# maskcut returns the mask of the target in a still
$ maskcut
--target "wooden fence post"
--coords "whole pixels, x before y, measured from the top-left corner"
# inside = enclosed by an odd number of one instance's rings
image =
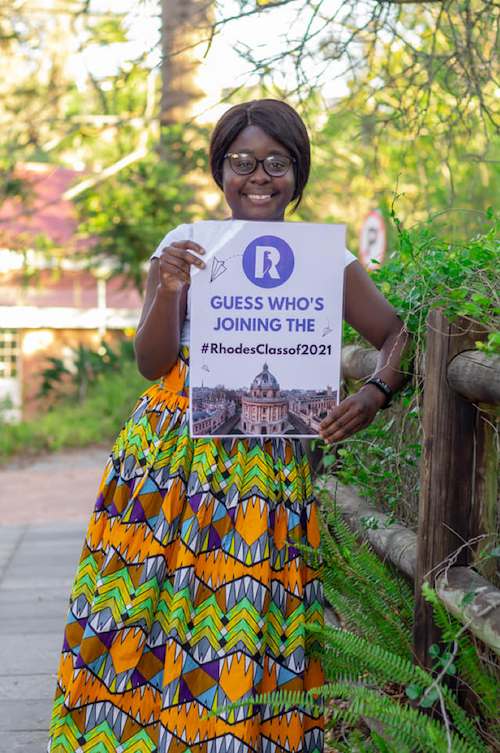
[[[429,656],[429,646],[440,641],[440,632],[434,622],[432,608],[422,597],[422,585],[425,579],[434,586],[434,569],[471,537],[470,523],[474,481],[476,409],[472,403],[452,390],[447,379],[448,364],[460,352],[471,349],[484,332],[479,325],[460,317],[451,324],[440,310],[431,309],[427,321],[427,342],[422,423],[423,438],[422,445],[418,534],[413,643],[414,659],[423,667],[431,668],[434,663]],[[466,565],[468,555],[465,547],[456,558],[456,565]]]
[[[498,431],[500,375],[500,358],[496,356],[487,359],[477,351],[466,351],[453,359],[448,369],[448,382],[456,393],[477,402],[475,434],[475,462],[473,484],[473,497],[470,524],[470,537],[484,535],[485,538],[472,547],[471,558],[469,563],[477,568],[481,574],[498,587],[500,583],[495,558],[479,561],[482,554],[491,548],[492,542],[491,534],[496,531],[496,510],[498,494],[498,468],[499,460]]]
[[[354,532],[363,530],[362,520],[371,515],[380,521],[382,529],[362,531],[380,557],[390,561],[416,581],[416,600],[414,630],[414,657],[423,666],[432,669],[428,648],[439,641],[441,636],[434,623],[433,612],[422,599],[421,588],[425,578],[434,587],[446,608],[468,626],[472,633],[500,655],[500,589],[500,576],[495,559],[481,556],[496,543],[498,483],[500,398],[500,354],[489,356],[474,347],[477,340],[486,340],[488,332],[482,324],[466,319],[458,319],[452,324],[436,309],[428,316],[427,353],[425,364],[419,365],[419,374],[426,374],[422,426],[421,490],[419,536],[410,531],[385,529],[386,518],[335,479],[327,480],[325,486],[340,507],[344,518]],[[357,346],[348,346],[342,349],[342,370],[347,378],[362,379],[373,371],[378,355],[374,350],[365,351]],[[451,554],[453,566],[438,568]],[[462,700],[469,702],[466,692],[461,692]],[[465,605],[461,603],[466,594],[470,597]]]

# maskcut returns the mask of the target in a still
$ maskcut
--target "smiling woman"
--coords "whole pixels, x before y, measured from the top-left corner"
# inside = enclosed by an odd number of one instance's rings
[[[193,753],[289,751],[323,753],[322,706],[297,706],[284,715],[272,704],[248,705],[260,692],[312,690],[322,685],[321,648],[313,631],[324,623],[321,574],[301,556],[296,541],[319,551],[320,537],[309,469],[299,441],[282,436],[194,438],[189,435],[190,269],[204,267],[205,250],[197,240],[196,223],[171,230],[152,255],[144,306],[134,343],[140,372],[149,379],[163,378],[142,395],[113,447],[101,485],[70,602],[49,746],[50,753],[94,753],[97,749],[122,753]],[[287,206],[300,203],[310,168],[309,140],[303,122],[293,108],[281,101],[265,100],[235,106],[215,125],[210,152],[212,172],[228,203],[232,219],[284,221]],[[396,393],[406,379],[399,366],[407,341],[396,313],[378,292],[360,264],[345,251],[346,319],[382,353],[375,376]],[[331,410],[319,427],[326,442],[342,440],[369,424],[388,397],[372,382]],[[220,313],[220,328],[272,330],[274,320]],[[261,309],[262,297],[227,296],[212,299],[213,308]],[[287,298],[290,309],[322,308],[323,298]],[[235,702],[239,707],[208,719],[207,712]],[[267,355],[267,342],[257,346]]]
[[[215,181],[223,191],[233,214],[233,219],[240,219],[233,212],[246,211],[230,202],[231,194],[235,200],[234,192],[251,197],[247,203],[251,206],[252,198],[254,202],[271,200],[274,192],[282,200],[268,206],[280,216],[262,218],[283,220],[285,210],[290,202],[294,202],[294,209],[298,207],[310,173],[310,143],[305,125],[292,107],[282,101],[272,100],[261,100],[233,107],[221,118],[213,133],[210,151],[210,163]],[[256,164],[251,169],[239,170],[233,159],[226,158],[235,153],[251,155]],[[289,166],[283,170],[266,169],[265,164],[271,163],[270,157],[285,157]],[[235,178],[231,182],[231,171],[240,177]],[[289,201],[282,206],[287,195]]]
[[[233,159],[224,158],[222,178],[222,185],[226,200],[231,210],[233,219],[242,219],[283,221],[286,209],[294,197],[296,184],[291,155],[284,152],[284,146],[267,134],[257,125],[250,125],[242,130],[230,147]],[[286,162],[287,170],[271,175],[265,168],[265,162],[275,160],[279,157]],[[249,171],[248,166],[255,162],[253,170]],[[245,162],[241,161],[242,156],[249,155]],[[234,160],[235,152],[239,159]],[[244,165],[243,172],[239,166]]]

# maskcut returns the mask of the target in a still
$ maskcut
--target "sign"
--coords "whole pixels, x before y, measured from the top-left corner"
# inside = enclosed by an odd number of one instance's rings
[[[231,436],[235,435],[306,436],[317,435],[320,421],[338,403],[345,255],[345,225],[235,221],[197,222],[191,226],[192,238],[204,247],[206,267],[203,271],[192,267],[190,295],[191,339],[190,352],[190,431],[192,436]]]
[[[379,210],[374,210],[369,213],[365,219],[360,233],[359,242],[359,258],[364,267],[368,270],[376,269],[383,263],[385,255],[386,245],[386,239],[385,224],[382,216]]]

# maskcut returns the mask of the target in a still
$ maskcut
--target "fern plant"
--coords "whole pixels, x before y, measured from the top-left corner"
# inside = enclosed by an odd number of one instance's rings
[[[454,730],[449,722],[443,723],[425,713],[421,709],[395,702],[391,695],[386,695],[367,681],[366,677],[360,682],[360,677],[365,659],[379,679],[390,669],[393,673],[393,681],[417,681],[430,690],[435,688],[435,682],[431,675],[389,652],[379,648],[371,642],[337,628],[332,628],[327,632],[336,634],[335,642],[341,654],[347,654],[352,660],[352,666],[345,669],[350,660],[344,661],[344,672],[334,671],[340,674],[341,679],[331,681],[323,687],[304,692],[296,691],[281,691],[259,695],[251,700],[240,701],[214,710],[208,716],[213,716],[240,708],[265,705],[270,707],[274,714],[283,714],[292,708],[317,708],[320,702],[326,706],[329,699],[345,699],[348,705],[334,706],[330,711],[331,724],[338,721],[349,725],[358,723],[362,718],[380,726],[379,731],[372,730],[369,738],[370,746],[366,747],[368,740],[363,741],[358,738],[358,749],[391,753],[413,753],[418,750],[427,753],[487,753],[488,749],[483,743],[472,722],[454,700],[450,691],[444,686],[439,687],[439,694],[444,698],[444,707],[453,721]],[[346,742],[335,740],[336,750],[347,753],[355,750],[352,739]],[[336,665],[334,659],[328,666]]]
[[[441,663],[449,656],[456,666],[462,688],[469,696],[469,705],[475,705],[487,728],[487,736],[491,743],[496,745],[496,750],[500,750],[500,671],[497,658],[483,646],[479,646],[478,642],[468,630],[453,616],[448,612],[434,590],[425,583],[423,588],[425,597],[433,606],[434,620],[442,631],[443,641],[447,644],[440,654]]]
[[[411,655],[412,638],[411,629],[413,618],[413,587],[399,575],[377,557],[367,541],[360,544],[358,539],[343,522],[336,505],[324,497],[320,519],[323,553],[323,577],[325,598],[335,611],[340,615],[346,627],[369,639],[376,640],[379,645],[409,659]],[[307,547],[303,552],[307,557]]]
[[[328,694],[333,686],[345,698],[351,698],[350,708],[343,712],[346,722],[364,716],[385,726],[384,736],[399,744],[404,743],[411,749],[427,740],[422,750],[440,750],[440,747],[426,747],[433,738],[440,744],[451,736],[451,724],[455,730],[456,744],[451,750],[458,750],[459,741],[477,751],[486,750],[472,720],[458,704],[449,688],[423,669],[415,665],[411,661],[381,647],[375,643],[345,631],[327,627],[322,632],[325,642],[325,649],[323,657],[326,673],[333,682],[328,688]],[[390,683],[406,688],[407,696],[412,698],[416,695],[413,691],[418,688],[419,708],[414,708],[395,699],[394,695],[385,693],[385,688]],[[434,705],[437,700],[444,723],[433,720],[422,710]],[[414,730],[416,737],[411,738],[410,729]]]
[[[320,517],[323,551],[322,569],[326,599],[341,617],[349,632],[327,626],[319,631],[323,644],[322,658],[329,681],[327,696],[332,692],[350,701],[349,709],[335,709],[329,713],[333,724],[338,719],[351,724],[364,716],[384,726],[384,738],[374,730],[369,738],[375,750],[405,750],[402,743],[410,745],[408,750],[462,750],[486,750],[476,729],[476,720],[468,716],[460,707],[444,682],[436,684],[435,677],[411,663],[413,608],[413,588],[402,576],[380,560],[366,540],[360,544],[359,537],[344,524],[334,501],[324,496]],[[494,675],[488,683],[481,670],[479,655],[470,650],[471,642],[467,635],[461,634],[456,664],[465,671],[473,686],[475,677],[478,693],[490,702],[482,701],[483,718],[493,721],[492,710],[496,691]],[[435,596],[439,611],[440,628],[446,624],[445,641],[451,641],[461,628],[457,620],[453,621]],[[421,705],[416,709],[401,703],[393,693],[386,694],[386,686],[395,684],[406,691],[407,696]],[[429,718],[425,710],[439,702],[444,723],[435,722],[429,728]],[[438,670],[442,665],[446,650],[436,661]],[[414,731],[413,743],[408,741],[408,727]],[[341,751],[343,743],[336,741],[336,747]],[[455,671],[450,661],[449,672]],[[455,729],[452,735],[449,725]],[[433,748],[431,740],[437,740]]]
[[[293,691],[269,693],[214,710],[210,716],[247,706],[268,705],[278,714],[295,707],[328,709],[329,727],[340,726],[344,734],[335,737],[330,749],[336,752],[397,753],[485,753],[500,749],[498,733],[498,684],[493,670],[486,674],[469,636],[457,620],[449,616],[433,590],[427,589],[426,596],[433,602],[437,621],[449,645],[442,652],[434,646],[435,672],[429,673],[411,662],[412,589],[405,579],[379,560],[367,541],[362,543],[343,523],[334,503],[325,498],[322,504],[321,516],[323,551],[320,559],[317,552],[299,544],[304,556],[323,571],[326,598],[338,613],[347,629],[308,626],[308,630],[318,635],[327,681],[325,686],[305,692]],[[458,669],[478,699],[479,715],[470,714],[461,707],[444,680]]]

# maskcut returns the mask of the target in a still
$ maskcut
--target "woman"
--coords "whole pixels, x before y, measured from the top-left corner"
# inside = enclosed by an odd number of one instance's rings
[[[274,690],[305,690],[323,684],[320,661],[314,657],[315,639],[304,629],[306,624],[322,625],[322,592],[318,574],[305,565],[293,543],[297,540],[319,548],[319,535],[308,467],[298,440],[276,438],[190,439],[188,431],[188,394],[189,290],[191,266],[203,268],[204,249],[196,241],[196,225],[179,227],[167,235],[151,258],[144,308],[134,342],[139,369],[151,381],[163,376],[161,384],[152,386],[142,397],[114,445],[100,489],[70,602],[49,746],[50,753],[104,751],[212,752],[289,750],[313,752],[323,750],[322,719],[320,711],[298,708],[283,716],[270,707],[244,708],[207,719],[208,710]],[[289,203],[299,204],[310,171],[309,140],[300,116],[284,102],[263,100],[232,107],[216,125],[211,142],[211,172],[224,194],[234,220],[283,221]],[[320,436],[327,442],[338,442],[365,427],[406,380],[398,368],[408,343],[399,318],[352,255],[346,252],[345,319],[381,352],[375,379],[335,408],[321,423]]]

